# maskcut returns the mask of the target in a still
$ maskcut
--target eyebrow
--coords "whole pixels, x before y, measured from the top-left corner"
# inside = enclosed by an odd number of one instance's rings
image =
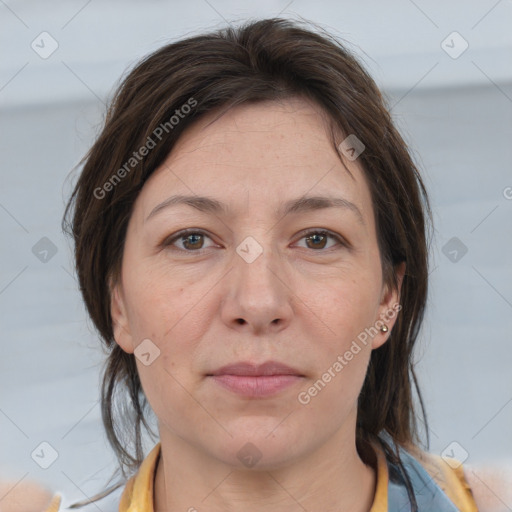
[[[275,212],[276,217],[283,217],[289,214],[294,214],[307,212],[330,208],[339,208],[352,211],[356,216],[360,223],[365,226],[363,215],[357,206],[346,199],[339,197],[315,196],[306,196],[295,199],[289,200],[279,207]],[[229,211],[228,207],[223,203],[213,198],[204,196],[174,195],[155,206],[146,219],[147,221],[161,211],[167,208],[179,205],[188,205],[202,212],[218,215],[227,215]]]

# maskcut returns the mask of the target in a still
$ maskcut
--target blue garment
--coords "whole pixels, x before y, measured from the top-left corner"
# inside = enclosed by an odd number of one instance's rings
[[[459,512],[459,510],[446,495],[443,491],[417,459],[416,459],[398,444],[398,448],[403,467],[409,477],[418,508],[418,512]],[[402,473],[398,465],[394,463],[387,458],[388,469],[389,473],[388,488],[388,512],[410,512],[412,509],[405,481]],[[383,439],[392,447],[396,447],[395,443],[387,433],[382,433],[379,437]]]

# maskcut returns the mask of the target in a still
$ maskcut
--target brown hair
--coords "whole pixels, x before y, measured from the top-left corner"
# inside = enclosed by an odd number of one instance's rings
[[[412,384],[416,388],[424,419],[425,413],[416,380],[412,353],[423,318],[427,297],[428,265],[427,221],[432,219],[427,193],[406,144],[394,126],[384,98],[370,76],[346,47],[330,34],[314,32],[298,22],[281,19],[264,19],[181,40],[164,46],[145,58],[125,77],[111,101],[101,133],[83,160],[83,168],[64,213],[63,230],[74,238],[76,266],[81,291],[88,311],[108,352],[101,391],[102,418],[108,439],[117,456],[123,477],[136,471],[144,458],[141,436],[141,425],[151,432],[144,415],[148,404],[141,387],[133,354],[126,354],[114,341],[110,305],[109,278],[114,282],[119,278],[126,230],[135,199],[147,179],[166,158],[182,132],[203,115],[214,110],[224,111],[237,105],[298,96],[312,100],[328,114],[334,132],[356,135],[365,147],[359,158],[372,195],[384,283],[397,287],[395,267],[405,260],[406,268],[400,295],[402,308],[387,342],[372,353],[365,380],[359,397],[356,441],[361,454],[367,441],[378,439],[380,431],[387,432],[394,442],[411,448],[420,443],[413,401]],[[156,144],[141,158],[133,156],[152,139]],[[124,403],[124,412],[115,419],[115,402]],[[398,452],[384,443],[388,456],[400,459]],[[174,123],[171,118],[177,114],[180,122]],[[73,220],[67,220],[73,206]]]

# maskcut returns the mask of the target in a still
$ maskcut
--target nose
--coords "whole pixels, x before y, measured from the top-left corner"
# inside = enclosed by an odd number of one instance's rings
[[[221,315],[225,324],[232,328],[257,334],[265,334],[278,333],[289,325],[293,313],[292,304],[294,294],[291,279],[280,256],[272,252],[268,246],[264,247],[253,240],[241,243],[233,259],[233,267],[226,277],[226,290],[222,305]]]

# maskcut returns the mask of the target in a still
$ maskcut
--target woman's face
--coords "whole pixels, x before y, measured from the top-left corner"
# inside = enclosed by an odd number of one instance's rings
[[[138,195],[127,231],[120,281],[113,288],[112,313],[116,341],[127,353],[134,353],[143,389],[158,419],[161,437],[178,436],[202,454],[234,466],[247,465],[247,455],[268,469],[304,456],[339,435],[349,440],[355,437],[357,402],[372,350],[384,343],[389,335],[378,330],[382,318],[391,330],[396,318],[397,292],[383,285],[371,197],[358,160],[344,159],[344,165],[329,138],[325,117],[317,106],[297,98],[278,103],[270,102],[235,107],[214,122],[211,114],[187,130],[161,167],[155,171]],[[221,375],[211,376],[223,366],[246,362],[256,365],[272,360],[295,369],[295,375],[269,377]],[[189,201],[158,207],[173,196],[189,196]],[[312,196],[333,199],[339,203],[328,208],[319,200],[304,201]]]

